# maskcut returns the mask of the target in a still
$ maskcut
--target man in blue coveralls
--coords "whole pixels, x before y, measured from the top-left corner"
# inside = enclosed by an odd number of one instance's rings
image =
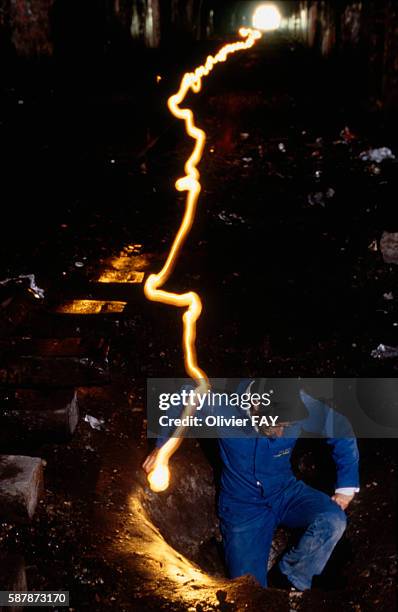
[[[254,401],[250,409],[250,416],[265,414],[278,416],[277,425],[260,427],[250,425],[251,433],[244,432],[240,437],[224,437],[226,432],[219,432],[219,442],[222,465],[221,486],[219,500],[219,515],[227,568],[232,579],[250,573],[263,586],[267,586],[267,565],[274,532],[279,525],[301,530],[301,536],[298,542],[286,552],[270,573],[273,586],[301,591],[311,588],[313,576],[321,573],[346,527],[345,510],[359,489],[358,466],[359,455],[356,440],[347,419],[320,401],[315,399],[300,389],[299,381],[275,379],[242,380],[237,391],[248,396],[261,395],[268,388],[274,399],[266,410]],[[294,476],[290,460],[292,451],[302,430],[325,437],[331,447],[337,475],[335,492],[332,497],[309,486]],[[152,468],[158,448],[147,457],[143,467],[149,473]],[[206,406],[208,413],[226,413],[225,408]],[[157,441],[159,447],[164,443],[164,438]],[[258,415],[253,422],[260,423]],[[232,409],[228,405],[229,417]]]

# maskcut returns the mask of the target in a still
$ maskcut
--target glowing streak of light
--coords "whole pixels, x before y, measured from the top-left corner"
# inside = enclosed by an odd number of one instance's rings
[[[158,465],[156,470],[152,470],[148,476],[148,481],[152,490],[155,492],[159,492],[167,489],[169,483],[170,477],[170,471],[168,465],[163,463]]]
[[[198,365],[196,353],[196,324],[202,309],[202,305],[199,295],[192,291],[180,294],[170,292],[160,289],[170,277],[182,247],[188,235],[193,223],[201,187],[199,179],[200,175],[197,167],[202,157],[206,135],[204,131],[195,125],[192,109],[180,107],[190,89],[196,94],[201,90],[202,78],[208,75],[217,63],[226,61],[230,54],[251,48],[262,35],[259,31],[248,28],[240,28],[239,33],[245,40],[225,45],[215,56],[208,56],[204,65],[197,67],[194,72],[184,74],[178,92],[168,99],[168,108],[175,117],[184,121],[187,134],[195,141],[194,148],[184,167],[185,176],[178,179],[175,185],[178,192],[186,191],[185,212],[163,268],[156,274],[152,274],[147,278],[144,288],[145,295],[150,300],[187,309],[183,312],[183,348],[185,369],[188,375],[197,383],[196,393],[205,393],[209,388],[209,382],[206,374]],[[179,427],[160,449],[153,468],[147,478],[153,491],[162,491],[168,488],[169,482],[168,461],[181,443],[184,427]],[[193,403],[185,407],[183,416],[192,413],[197,406]]]

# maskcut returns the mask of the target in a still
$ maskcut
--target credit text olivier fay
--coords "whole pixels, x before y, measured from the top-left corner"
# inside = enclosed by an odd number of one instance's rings
[[[234,407],[239,407],[244,411],[249,411],[251,407],[267,407],[271,405],[271,398],[272,392],[258,393],[222,393],[209,390],[205,393],[196,392],[194,389],[188,390],[183,389],[179,392],[171,393],[160,393],[159,398],[159,409],[167,412],[171,407],[194,406],[197,411],[201,411],[204,405],[215,407],[225,404]],[[208,427],[245,427],[250,424],[255,428],[260,426],[277,427],[279,415],[250,414],[246,417],[242,417],[219,415],[207,415],[203,418],[199,415],[188,415],[182,418],[169,416],[165,414],[159,417],[159,426],[164,427],[200,427],[204,425]]]

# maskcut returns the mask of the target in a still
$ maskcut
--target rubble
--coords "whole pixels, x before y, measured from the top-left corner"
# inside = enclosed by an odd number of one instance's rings
[[[395,159],[395,155],[392,152],[388,147],[379,147],[381,148],[370,149],[361,153],[359,157],[363,161],[369,161],[374,162],[378,164],[382,163],[385,159]]]
[[[379,344],[376,349],[372,350],[371,355],[373,358],[378,359],[386,359],[398,357],[398,347],[393,347],[383,344]]]
[[[20,284],[24,282],[22,281],[28,280],[29,284],[29,288],[34,297],[38,299],[44,299],[44,290],[36,285],[35,274],[21,274],[20,276],[8,278],[0,281],[0,285],[7,285],[11,283]]]
[[[103,426],[105,422],[104,419],[97,419],[96,417],[86,414],[84,418],[84,421],[88,423],[92,429],[99,430],[99,431],[103,429]]]
[[[341,132],[340,131],[340,136],[345,144],[348,144],[356,140],[356,135],[352,132],[348,126],[345,126]]]
[[[235,225],[238,223],[245,223],[245,220],[239,215],[233,212],[229,213],[227,211],[223,211],[218,214],[218,218],[226,224],[224,225]]]
[[[333,188],[329,188],[324,192],[318,192],[312,193],[308,195],[308,203],[312,206],[319,205],[325,207],[328,200],[332,199],[335,195],[335,191]]]

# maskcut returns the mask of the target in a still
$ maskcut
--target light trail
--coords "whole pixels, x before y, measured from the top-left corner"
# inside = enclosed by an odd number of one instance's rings
[[[204,394],[210,387],[207,375],[198,365],[196,351],[196,324],[202,309],[202,303],[198,294],[192,291],[180,294],[161,290],[170,277],[180,252],[193,224],[198,200],[201,189],[199,172],[197,167],[202,157],[206,138],[206,133],[195,125],[192,109],[179,107],[189,92],[198,93],[201,89],[203,77],[208,75],[217,63],[225,62],[230,54],[251,48],[261,36],[260,31],[242,27],[238,32],[245,40],[228,44],[221,48],[215,56],[208,56],[204,65],[197,67],[194,72],[184,73],[178,92],[168,99],[168,108],[175,117],[184,121],[187,134],[195,141],[194,148],[184,167],[185,175],[177,180],[175,184],[176,190],[180,192],[186,191],[185,211],[179,228],[173,242],[163,268],[156,274],[150,274],[145,283],[144,290],[146,297],[150,300],[179,307],[186,308],[182,316],[183,324],[183,349],[185,369],[187,373],[197,384],[195,391]],[[181,443],[184,429],[181,425],[159,450],[154,466],[148,477],[151,489],[156,492],[166,490],[169,484],[170,474],[168,464],[169,460]],[[194,403],[185,408],[182,417],[190,415],[197,407]]]

